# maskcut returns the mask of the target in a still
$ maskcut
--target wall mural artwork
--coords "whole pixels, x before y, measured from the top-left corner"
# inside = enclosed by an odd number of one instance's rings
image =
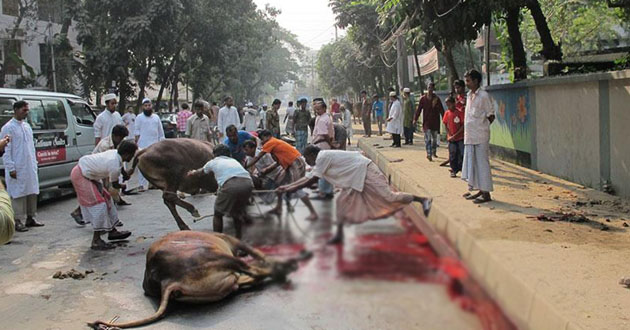
[[[491,137],[490,144],[504,148],[517,150],[522,152],[531,153],[532,149],[531,136],[531,109],[529,97],[529,93],[527,88],[515,88],[517,89],[494,90],[489,91],[493,100],[494,108],[496,115],[496,120],[491,126]]]

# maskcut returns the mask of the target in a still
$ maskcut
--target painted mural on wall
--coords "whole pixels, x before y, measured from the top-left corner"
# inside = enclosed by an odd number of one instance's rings
[[[522,152],[531,153],[532,149],[531,124],[531,109],[528,88],[513,88],[515,89],[495,90],[491,90],[490,94],[493,100],[496,116],[496,120],[491,126],[491,137],[490,144],[509,149],[514,149]]]

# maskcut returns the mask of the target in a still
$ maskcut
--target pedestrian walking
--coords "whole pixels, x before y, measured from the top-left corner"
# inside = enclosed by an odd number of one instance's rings
[[[402,98],[403,96],[403,101],[402,105],[403,109],[403,131],[405,139],[405,145],[413,145],[413,140],[415,128],[414,121],[414,106],[413,102],[411,98],[411,92],[409,88],[404,88]]]
[[[402,106],[395,91],[389,93],[391,107],[389,111],[389,116],[387,120],[387,132],[393,135],[392,136],[393,142],[391,146],[395,148],[401,148],[401,135],[403,132],[402,122],[403,118],[402,110]]]
[[[293,101],[289,101],[285,116],[283,120],[285,124],[285,130],[286,134],[290,136],[294,136],[295,132],[294,127],[294,119],[295,109],[293,105]]]
[[[261,109],[259,112],[260,123],[259,128],[262,129],[266,129],[267,122],[266,121],[266,114],[268,110],[268,106],[267,104],[263,104]]]
[[[142,102],[143,113],[137,117],[135,125],[135,131],[134,133],[137,146],[142,149],[149,147],[153,144],[165,139],[162,123],[159,117],[153,113],[153,106],[151,100],[145,97]],[[149,183],[139,170],[138,172],[138,180],[140,187],[140,191],[143,191],[149,188]]]
[[[186,124],[185,135],[190,138],[202,141],[211,142],[210,130],[211,131],[210,119],[204,114],[204,102],[197,101],[194,105],[195,114],[190,116],[187,120]]]
[[[421,97],[414,118],[413,127],[417,125],[418,118],[422,114],[422,118],[423,129],[428,160],[432,162],[434,157],[437,158],[438,137],[440,129],[441,117],[445,113],[440,98],[434,93],[435,87],[434,83],[430,82],[427,89],[427,93]]]
[[[230,153],[230,157],[236,159],[239,163],[244,164],[245,159],[246,155],[243,149],[244,143],[249,140],[256,141],[255,137],[250,134],[249,132],[237,129],[235,125],[230,125],[226,130],[226,137],[222,143],[229,147]]]
[[[253,183],[250,175],[239,162],[230,157],[230,151],[228,147],[222,143],[214,147],[213,152],[214,158],[205,164],[202,168],[188,172],[188,176],[199,177],[203,174],[213,173],[219,186],[214,206],[213,231],[223,233],[223,219],[224,215],[228,215],[233,218],[236,235],[237,239],[242,237],[242,225],[246,218],[247,214],[247,203],[251,197],[253,189]]]
[[[384,114],[384,104],[379,98],[378,94],[374,94],[373,97],[373,105],[372,103],[373,112],[378,128],[379,131],[378,136],[382,136],[383,134],[383,124],[385,123]]]
[[[311,185],[320,178],[328,180],[341,190],[336,202],[337,231],[328,244],[337,244],[343,242],[343,226],[349,224],[357,224],[372,220],[385,218],[395,213],[412,202],[419,202],[423,204],[424,212],[427,216],[431,205],[430,199],[412,195],[407,193],[392,191],[385,176],[374,163],[359,152],[354,152],[335,150],[322,150],[316,146],[310,145],[305,150],[306,162],[313,167],[311,178],[305,177],[291,184],[277,188],[281,192],[291,192]]]
[[[454,97],[450,96],[446,99],[447,110],[444,115],[443,122],[447,129],[447,140],[449,144],[449,161],[451,169],[451,177],[456,177],[457,173],[461,171],[462,167],[464,151],[464,112],[460,111],[456,108],[456,102]]]
[[[225,136],[227,127],[234,124],[238,129],[242,127],[238,111],[233,105],[233,99],[231,96],[227,96],[224,100],[224,106],[219,110],[218,117],[218,126],[221,136]]]
[[[220,108],[218,106],[216,102],[212,102],[212,104],[209,108],[209,115],[210,123],[213,128],[218,125],[218,116]]]
[[[91,223],[94,232],[91,245],[91,249],[98,250],[113,249],[115,246],[102,240],[101,236],[108,232],[108,240],[118,240],[128,238],[132,233],[128,231],[119,231],[115,228],[119,223],[117,210],[109,191],[100,181],[105,180],[112,184],[113,188],[119,189],[118,179],[121,173],[122,163],[131,161],[138,149],[137,145],[131,141],[126,140],[121,142],[118,148],[99,153],[84,156],[80,158],[78,163],[73,169],[70,177],[79,202],[81,213],[85,221]]]
[[[127,112],[122,116],[122,120],[128,131],[132,133],[136,130],[134,130],[134,126],[136,118],[133,107],[129,106],[128,108],[127,106]]]
[[[307,98],[300,98],[297,102],[298,109],[294,112],[294,122],[296,143],[296,147],[299,152],[303,153],[308,141],[308,126],[311,119],[310,111],[307,110]]]
[[[282,102],[278,99],[275,99],[272,103],[272,108],[267,111],[265,116],[266,120],[266,129],[273,133],[274,138],[280,138],[280,123],[278,111]]]
[[[188,134],[186,134],[187,130],[187,124],[188,120],[193,114],[189,109],[188,103],[184,103],[181,108],[181,109],[177,114],[177,123],[178,137],[184,137]],[[203,112],[203,102],[202,105],[201,103]]]
[[[313,137],[312,144],[317,146],[323,150],[334,149],[334,127],[331,119],[326,110],[327,107],[323,99],[319,98],[320,99],[314,99],[314,107],[317,115],[313,131]],[[334,187],[322,177],[318,184],[318,194],[317,199],[332,199],[334,196]]]
[[[300,153],[291,145],[279,139],[273,137],[270,131],[264,129],[259,136],[263,144],[262,151],[251,162],[247,164],[247,167],[252,167],[263,157],[267,154],[271,154],[277,161],[277,166],[281,166],[286,173],[281,184],[286,185],[297,181],[304,177],[306,173],[306,163]],[[293,191],[296,197],[300,198],[310,211],[310,215],[306,219],[310,221],[317,220],[318,216],[306,192],[297,189]],[[284,193],[278,192],[278,198],[276,207],[269,212],[280,216],[282,213],[282,200]],[[289,195],[288,198],[290,198],[294,195]],[[269,170],[274,169],[271,166]]]
[[[114,126],[119,124],[123,124],[122,117],[116,110],[118,103],[117,99],[115,94],[107,94],[103,97],[106,107],[97,117],[94,123],[93,127],[94,129],[95,145],[99,143],[101,139],[106,137],[110,135],[111,131]]]
[[[253,132],[257,130],[258,126],[258,114],[257,110],[253,108],[253,104],[249,101],[243,109],[243,129],[248,132]]]
[[[368,100],[367,93],[366,91],[361,91],[361,98],[362,102],[361,107],[362,118],[364,130],[364,137],[371,137],[371,115],[372,109],[370,101]]]
[[[490,126],[493,122],[495,118],[494,108],[489,95],[485,90],[481,89],[482,76],[477,70],[471,70],[465,74],[466,84],[469,90],[466,103],[464,135],[464,142],[465,146],[464,153],[462,179],[468,182],[469,192],[463,196],[477,204],[491,201],[491,193],[493,190],[493,184],[489,159]],[[479,191],[474,194],[471,192],[475,190]]]
[[[351,145],[351,138],[353,134],[352,121],[352,115],[349,109],[342,105],[339,110],[343,113],[343,126],[345,126],[348,143],[348,145]]]
[[[29,104],[25,101],[18,101],[13,104],[14,117],[4,125],[0,132],[0,136],[9,137],[9,141],[5,148],[2,158],[5,169],[5,176],[7,191],[11,198],[12,207],[15,215],[15,231],[22,232],[28,231],[28,227],[39,227],[44,225],[36,220],[37,202],[39,191],[38,168],[32,129],[26,120],[29,113]]]

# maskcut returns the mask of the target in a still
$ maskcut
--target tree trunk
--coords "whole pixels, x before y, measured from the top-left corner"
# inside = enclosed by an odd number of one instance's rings
[[[414,42],[413,46],[414,58],[416,66],[418,77],[419,83],[418,85],[420,89],[420,94],[424,94],[425,86],[424,87],[424,82],[422,78],[422,74],[421,69],[418,58],[419,54],[418,53],[417,44]],[[414,39],[415,41],[415,36]]]
[[[551,34],[546,18],[543,13],[538,0],[528,0],[526,4],[527,7],[530,11],[533,18],[543,46],[543,49],[540,54],[547,60],[551,60],[562,61],[562,55],[561,47],[555,43]]]
[[[119,82],[119,94],[118,111],[119,113],[124,114],[124,113],[126,106],[126,101],[128,94],[127,87],[127,81],[126,77],[120,77]]]
[[[449,72],[449,84],[451,87],[452,90],[453,88],[453,84],[457,79],[458,81],[459,77],[455,63],[452,51],[452,47],[450,45],[444,44],[442,51],[443,55],[445,56],[447,68]]]
[[[181,47],[174,56],[173,58],[169,64],[163,76],[162,77],[162,83],[157,97],[157,101],[158,108],[161,101],[165,87],[171,79],[170,79],[173,68],[175,64],[178,60],[181,49]]]
[[[138,98],[136,104],[136,108],[139,109],[141,108],[142,102],[145,96],[145,90],[150,74],[150,72],[153,66],[153,62],[152,58],[149,58],[147,63],[146,64],[146,71],[143,72],[144,74],[142,78],[138,83],[139,91]]]
[[[519,26],[520,22],[520,7],[516,6],[507,9],[506,23],[512,50],[512,61],[514,73],[514,78],[516,81],[520,80],[527,79],[527,60],[525,51]]]

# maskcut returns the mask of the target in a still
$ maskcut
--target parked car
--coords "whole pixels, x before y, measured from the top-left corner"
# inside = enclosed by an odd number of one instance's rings
[[[75,95],[69,94],[17,89],[0,89],[0,122],[2,126],[13,117],[13,103],[20,100],[26,101],[29,105],[30,111],[27,119],[33,130],[34,140],[38,165],[38,172],[40,187],[44,188],[62,185],[70,183],[70,172],[81,156],[91,153],[94,147],[94,131],[93,126],[96,116],[86,101]],[[4,166],[0,158],[0,173],[4,176]]]

